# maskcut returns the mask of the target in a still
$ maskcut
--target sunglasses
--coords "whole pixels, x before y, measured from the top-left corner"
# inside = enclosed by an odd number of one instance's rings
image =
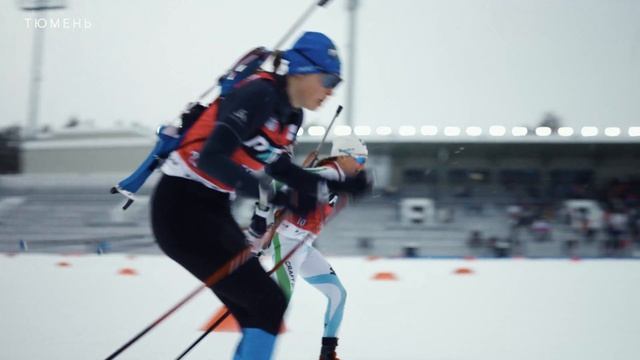
[[[322,77],[322,86],[327,89],[333,89],[337,87],[341,82],[342,81],[341,77],[335,74],[329,73],[321,73]]]
[[[339,75],[332,73],[326,72],[326,70],[303,52],[297,49],[293,50],[314,66],[321,72],[322,78],[322,86],[327,89],[333,89],[337,87],[341,83],[342,79]]]
[[[365,156],[352,156],[352,157],[358,164],[363,165],[366,163],[367,157]]]

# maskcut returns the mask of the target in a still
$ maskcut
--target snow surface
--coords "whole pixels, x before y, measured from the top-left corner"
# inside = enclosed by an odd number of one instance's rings
[[[464,260],[332,258],[331,261],[346,287],[349,295],[340,339],[339,356],[345,360],[431,359],[435,360],[512,359],[640,359],[640,311],[640,262],[629,260]],[[190,274],[164,256],[90,255],[70,255],[0,254],[0,359],[103,359],[153,321],[199,284]],[[200,328],[215,314],[221,304],[210,292],[204,291],[123,353],[118,359],[173,359],[201,334]],[[288,331],[279,338],[276,360],[318,359],[325,301],[316,290],[300,281],[285,322]],[[184,359],[230,359],[239,334],[213,332]],[[378,272],[392,272],[399,278],[394,281],[375,281],[370,278]],[[134,269],[138,275],[128,276],[117,274],[123,268]],[[457,275],[454,270],[467,267],[473,274]],[[58,266],[65,261],[69,266]]]

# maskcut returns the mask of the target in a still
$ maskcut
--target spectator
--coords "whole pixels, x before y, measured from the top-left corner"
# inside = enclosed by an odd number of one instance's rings
[[[467,242],[469,247],[474,248],[479,248],[483,245],[483,241],[481,232],[476,230],[475,230],[471,232]]]
[[[504,258],[510,256],[511,250],[511,242],[507,239],[501,239],[494,236],[489,239],[489,243],[492,248],[495,257]]]
[[[628,225],[629,217],[624,211],[616,210],[606,215],[605,219],[608,238],[605,243],[605,255],[614,255],[620,252],[624,247],[622,238],[626,231]]]
[[[536,241],[547,241],[551,240],[551,236],[552,226],[548,221],[543,218],[537,218],[532,224],[530,228],[535,237]]]

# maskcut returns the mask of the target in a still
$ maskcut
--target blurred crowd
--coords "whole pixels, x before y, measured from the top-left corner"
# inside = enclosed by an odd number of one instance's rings
[[[636,247],[640,248],[640,181],[636,180],[623,181],[618,179],[613,179],[600,189],[587,193],[582,191],[582,198],[543,202],[535,201],[530,202],[524,201],[506,207],[505,211],[509,224],[509,233],[503,237],[495,236],[484,237],[481,231],[475,230],[470,232],[467,243],[471,249],[489,249],[495,257],[527,255],[523,249],[523,242],[529,240],[540,243],[551,242],[561,242],[564,255],[575,256],[581,246],[597,247],[597,256],[624,257],[632,256]]]

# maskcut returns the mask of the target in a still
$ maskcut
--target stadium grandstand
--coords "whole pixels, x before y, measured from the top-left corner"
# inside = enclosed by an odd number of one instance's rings
[[[524,256],[528,257],[591,256],[638,257],[639,230],[640,170],[632,166],[640,157],[639,128],[561,128],[447,127],[355,127],[337,126],[329,137],[354,133],[365,140],[371,152],[368,165],[373,171],[376,183],[374,196],[354,204],[331,223],[320,239],[319,246],[329,253],[339,255],[428,256]],[[20,173],[0,176],[0,247],[2,251],[157,252],[149,228],[147,204],[154,180],[148,182],[131,208],[122,211],[123,198],[109,193],[109,188],[138,165],[154,144],[153,130],[138,127],[103,129],[79,126],[45,133],[20,144]],[[301,129],[296,155],[299,161],[317,145],[325,130],[321,125]],[[248,218],[252,202],[241,200],[236,203],[236,214]]]

